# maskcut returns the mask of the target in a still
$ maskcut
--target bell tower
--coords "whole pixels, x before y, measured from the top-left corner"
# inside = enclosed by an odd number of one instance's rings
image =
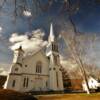
[[[14,51],[14,54],[13,63],[11,67],[11,70],[7,78],[7,82],[6,80],[4,88],[16,90],[20,91],[21,89],[21,79],[22,81],[21,77],[22,79],[21,73],[22,75],[22,69],[23,65],[22,67],[23,63],[23,58],[24,50],[23,52],[21,45],[19,48]]]
[[[46,53],[47,56],[50,61],[49,70],[49,81],[50,85],[49,83],[50,87],[50,90],[58,91],[62,91],[63,90],[63,86],[62,73],[60,69],[61,69],[60,66],[61,68],[60,64],[59,55],[58,44],[54,34],[53,28],[53,24],[51,24],[50,29],[50,33],[48,39],[48,43]]]
[[[24,52],[22,48],[22,46],[19,47],[19,48],[14,51],[14,55],[12,65],[10,74],[11,73],[16,73],[17,74],[22,72],[21,68],[22,70],[23,58]]]

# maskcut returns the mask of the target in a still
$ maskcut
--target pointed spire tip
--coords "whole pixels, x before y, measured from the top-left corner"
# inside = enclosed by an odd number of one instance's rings
[[[53,24],[51,22],[50,28],[49,41],[50,42],[54,42],[55,38],[53,28]]]

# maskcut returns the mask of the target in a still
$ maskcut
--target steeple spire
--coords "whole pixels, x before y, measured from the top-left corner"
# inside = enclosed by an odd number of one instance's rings
[[[49,41],[50,42],[54,42],[55,40],[55,38],[53,28],[53,24],[51,22],[50,28]]]

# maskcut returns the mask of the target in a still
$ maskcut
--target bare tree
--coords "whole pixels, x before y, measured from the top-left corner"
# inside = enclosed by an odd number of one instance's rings
[[[91,94],[90,93],[88,82],[87,76],[85,70],[85,64],[84,66],[85,61],[85,59],[84,61],[86,54],[87,56],[87,51],[89,48],[89,42],[91,41],[92,43],[92,38],[90,36],[86,35],[83,35],[79,34],[81,35],[72,34],[68,34],[65,32],[63,32],[62,35],[63,38],[70,53],[72,58],[73,58],[78,65],[82,74],[84,80],[86,84],[87,90],[87,94]]]
[[[79,0],[76,1],[76,4],[72,5],[70,1],[71,0],[66,0],[65,4],[67,9],[68,17],[73,27],[73,29],[74,33],[70,34],[71,33],[68,34],[66,32],[62,32],[62,36],[69,50],[71,55],[72,55],[72,57],[78,65],[80,68],[81,72],[83,76],[83,78],[86,84],[87,90],[87,94],[90,94],[88,82],[86,72],[85,74],[84,64],[83,57],[86,53],[85,50],[87,49],[85,45],[83,44],[86,43],[86,39],[85,35],[81,35],[77,33],[79,33],[76,28],[76,26],[72,18],[73,14],[74,14],[78,11],[79,7]],[[65,38],[65,34],[67,34],[67,36]]]

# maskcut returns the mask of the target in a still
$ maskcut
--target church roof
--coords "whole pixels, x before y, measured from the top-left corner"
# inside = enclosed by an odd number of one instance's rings
[[[49,62],[49,60],[46,55],[46,53],[44,49],[46,47],[42,47],[44,48],[41,48],[35,52],[34,52],[29,55],[27,55],[23,58],[26,59],[28,58],[29,60],[29,58],[34,56],[38,54],[38,53],[42,53],[41,54],[46,60],[46,62]]]
[[[43,47],[33,52],[31,52],[24,56],[24,58],[32,56],[40,52],[46,57],[46,50],[45,52],[46,46]]]

